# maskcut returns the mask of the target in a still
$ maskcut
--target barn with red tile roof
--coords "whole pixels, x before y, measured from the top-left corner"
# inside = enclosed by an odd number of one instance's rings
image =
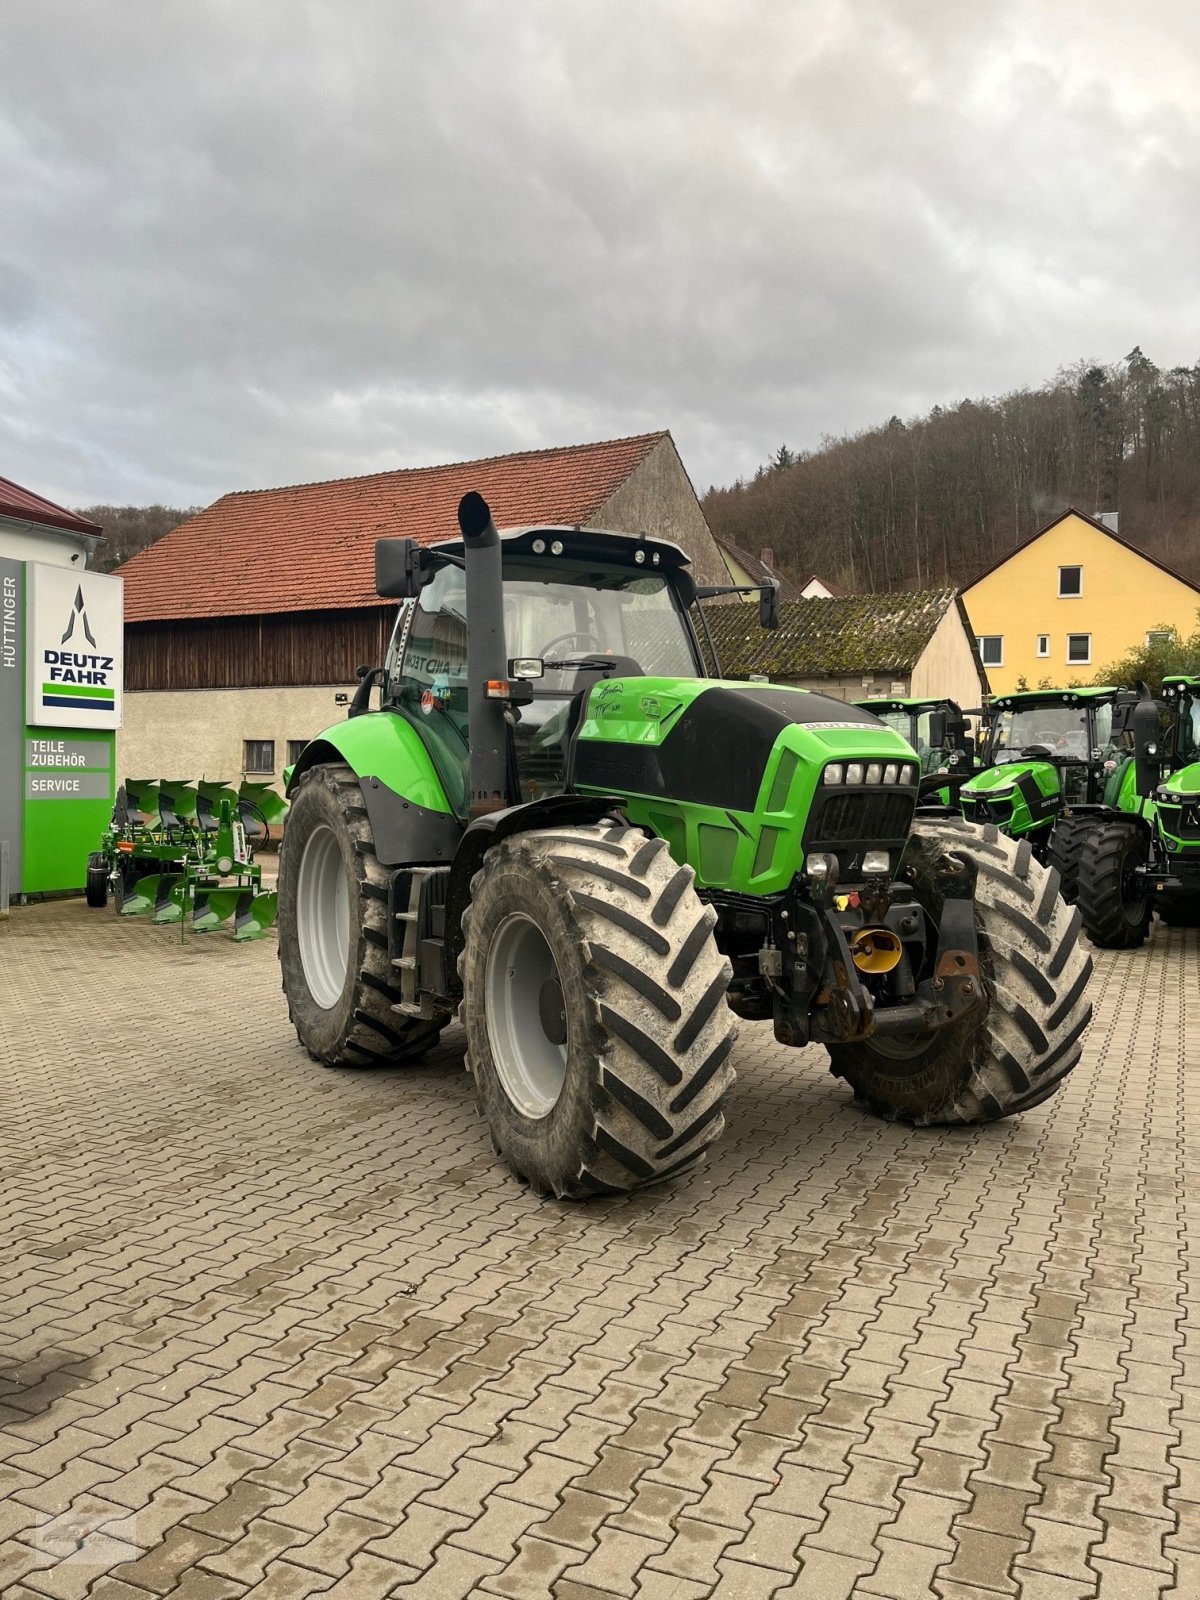
[[[333,695],[353,688],[357,666],[383,660],[395,612],[374,590],[374,542],[381,536],[409,535],[427,543],[455,534],[457,502],[469,488],[484,494],[500,527],[545,523],[606,527],[672,539],[689,552],[698,581],[721,584],[731,580],[669,433],[663,431],[617,440],[281,488],[230,493],[123,565],[126,614],[126,721],[118,757],[125,772],[145,776],[231,777],[242,771],[278,777],[293,748],[341,715]]]

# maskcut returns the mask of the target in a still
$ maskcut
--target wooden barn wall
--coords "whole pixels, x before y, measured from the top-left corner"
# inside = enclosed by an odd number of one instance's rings
[[[384,658],[395,616],[394,605],[349,610],[127,624],[125,632],[125,689],[132,691],[304,685],[353,685],[358,665],[378,665]]]

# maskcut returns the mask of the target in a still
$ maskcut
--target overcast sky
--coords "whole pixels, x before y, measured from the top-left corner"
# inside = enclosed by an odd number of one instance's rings
[[[475,0],[9,0],[0,13],[0,472],[65,503],[206,503],[223,492],[670,428],[699,491],[750,472],[783,440],[795,447],[954,399],[1040,383],[1081,356],[1115,361],[1136,343],[1164,366],[1200,359],[1200,4],[1189,0]]]

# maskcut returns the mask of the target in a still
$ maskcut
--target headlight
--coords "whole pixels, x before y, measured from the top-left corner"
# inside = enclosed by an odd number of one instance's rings
[[[846,768],[846,783],[852,785],[863,785],[865,772],[864,764],[860,762],[850,762]]]
[[[1013,786],[993,789],[981,798],[987,798],[1001,800],[1011,799],[1015,791]]]
[[[875,762],[868,765],[866,772],[866,783],[873,786],[878,785],[882,782],[882,763]]]
[[[888,763],[884,768],[882,781],[886,785],[894,785],[897,783],[899,774],[899,767],[897,763]]]
[[[836,883],[838,872],[838,861],[835,854],[817,852],[808,854],[804,862],[804,874],[814,881]]]
[[[865,876],[873,876],[888,875],[890,871],[890,853],[885,850],[871,850],[864,853],[862,864],[862,869]]]
[[[841,785],[844,780],[844,767],[842,763],[831,763],[824,768],[823,782],[828,785]]]
[[[916,766],[912,764],[905,764],[902,769],[901,782],[908,785],[916,784],[918,775]]]

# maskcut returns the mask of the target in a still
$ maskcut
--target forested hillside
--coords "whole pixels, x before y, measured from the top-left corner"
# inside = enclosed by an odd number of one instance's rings
[[[143,507],[100,504],[76,509],[79,514],[102,526],[105,540],[98,547],[96,564],[99,571],[110,571],[197,513],[201,507],[175,508],[158,505]]]
[[[770,545],[783,568],[800,579],[814,573],[856,591],[876,591],[966,582],[1069,504],[1091,513],[1118,510],[1120,534],[1200,582],[1200,365],[1160,369],[1136,347],[1123,361],[1108,367],[1084,364],[1063,371],[1043,387],[933,410],[907,422],[894,415],[886,425],[852,436],[825,439],[820,449],[794,456],[785,446],[749,481],[709,491],[703,502],[713,532],[753,552]]]

